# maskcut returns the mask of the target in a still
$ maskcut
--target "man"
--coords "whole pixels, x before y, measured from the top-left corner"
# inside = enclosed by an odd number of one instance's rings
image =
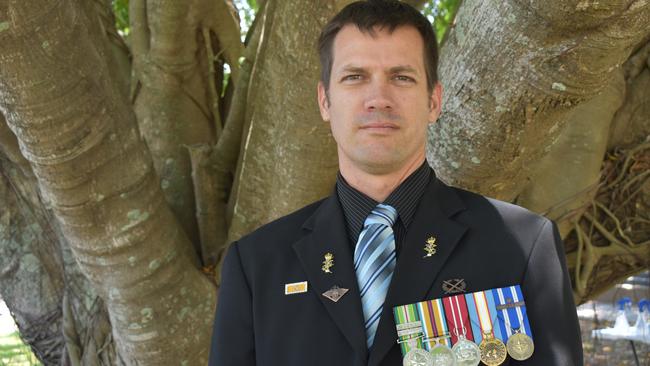
[[[436,73],[437,53],[435,37],[430,23],[414,9],[396,1],[359,1],[346,7],[324,28],[318,44],[323,71],[317,88],[321,117],[329,122],[338,150],[340,172],[334,192],[329,197],[264,226],[231,245],[225,260],[211,351],[210,365],[402,365],[392,307],[446,296],[456,286],[466,293],[520,284],[525,299],[536,350],[528,360],[520,362],[508,358],[502,365],[582,365],[580,334],[561,241],[554,223],[522,208],[448,186],[437,179],[425,160],[426,129],[440,115],[441,89]]]

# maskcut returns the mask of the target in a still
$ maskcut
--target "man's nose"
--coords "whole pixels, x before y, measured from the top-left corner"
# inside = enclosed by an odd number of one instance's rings
[[[368,94],[364,104],[364,106],[367,111],[382,110],[390,110],[394,108],[394,104],[391,97],[388,83],[384,81],[373,81],[369,86]]]

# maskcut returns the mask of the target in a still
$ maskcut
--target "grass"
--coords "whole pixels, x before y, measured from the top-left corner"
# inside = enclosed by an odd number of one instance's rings
[[[36,366],[41,364],[34,355],[28,345],[25,345],[19,336],[18,332],[17,332],[4,336],[0,336],[0,366]]]

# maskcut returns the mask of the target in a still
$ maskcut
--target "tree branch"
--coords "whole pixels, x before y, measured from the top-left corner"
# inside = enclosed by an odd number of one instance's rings
[[[563,238],[571,231],[584,209],[589,206],[596,194],[601,174],[602,163],[606,152],[611,123],[616,112],[623,103],[625,94],[625,81],[620,70],[614,74],[612,80],[602,92],[591,100],[576,107],[556,141],[548,149],[548,153],[537,162],[531,162],[529,169],[532,173],[532,177],[517,198],[516,203],[533,211],[546,214],[550,218],[556,221],[561,218],[566,219],[558,221],[558,227]]]
[[[0,153],[6,157],[10,161],[21,169],[25,175],[33,176],[29,162],[22,155],[19,148],[18,141],[13,133],[9,128],[3,115],[0,112]]]
[[[116,83],[123,96],[128,97],[130,88],[130,76],[131,69],[130,52],[122,37],[117,33],[115,18],[113,13],[110,0],[78,1],[80,6],[84,11],[89,29],[89,36],[94,39],[94,44],[104,60],[107,64],[111,80]]]
[[[189,152],[192,165],[192,176],[194,184],[194,190],[196,198],[196,213],[200,237],[202,263],[204,268],[214,269],[218,261],[220,250],[226,239],[227,227],[223,218],[225,213],[225,201],[219,199],[219,193],[214,172],[209,165],[209,157],[212,151],[212,147],[205,145],[194,145],[188,147]]]
[[[245,50],[241,40],[239,23],[236,14],[236,10],[231,6],[227,0],[210,1],[213,7],[211,16],[204,19],[210,28],[214,30],[219,41],[220,47],[223,50],[226,61],[230,66],[232,78],[237,82],[239,75],[239,60]]]
[[[501,199],[510,201],[519,194],[532,174],[530,167],[547,152],[546,148],[554,142],[576,106],[592,98],[603,90],[619,67],[629,57],[633,47],[647,35],[650,18],[650,3],[637,2],[629,8],[622,2],[608,3],[608,10],[587,3],[584,9],[568,9],[562,1],[532,1],[526,2],[507,1],[495,6],[477,2],[463,3],[456,18],[456,26],[450,30],[449,38],[441,50],[440,75],[446,90],[442,116],[431,129],[429,160],[445,182]]]

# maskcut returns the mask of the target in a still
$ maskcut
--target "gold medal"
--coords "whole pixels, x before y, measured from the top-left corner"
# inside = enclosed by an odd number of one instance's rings
[[[505,360],[507,356],[507,352],[506,347],[502,341],[496,338],[490,333],[483,333],[483,339],[480,344],[479,347],[481,354],[481,360],[485,365],[490,366],[497,366],[502,364]]]
[[[508,339],[507,344],[507,351],[510,356],[514,359],[520,361],[525,360],[531,357],[534,351],[534,344],[531,338],[527,335],[523,333],[519,332],[514,334]]]

